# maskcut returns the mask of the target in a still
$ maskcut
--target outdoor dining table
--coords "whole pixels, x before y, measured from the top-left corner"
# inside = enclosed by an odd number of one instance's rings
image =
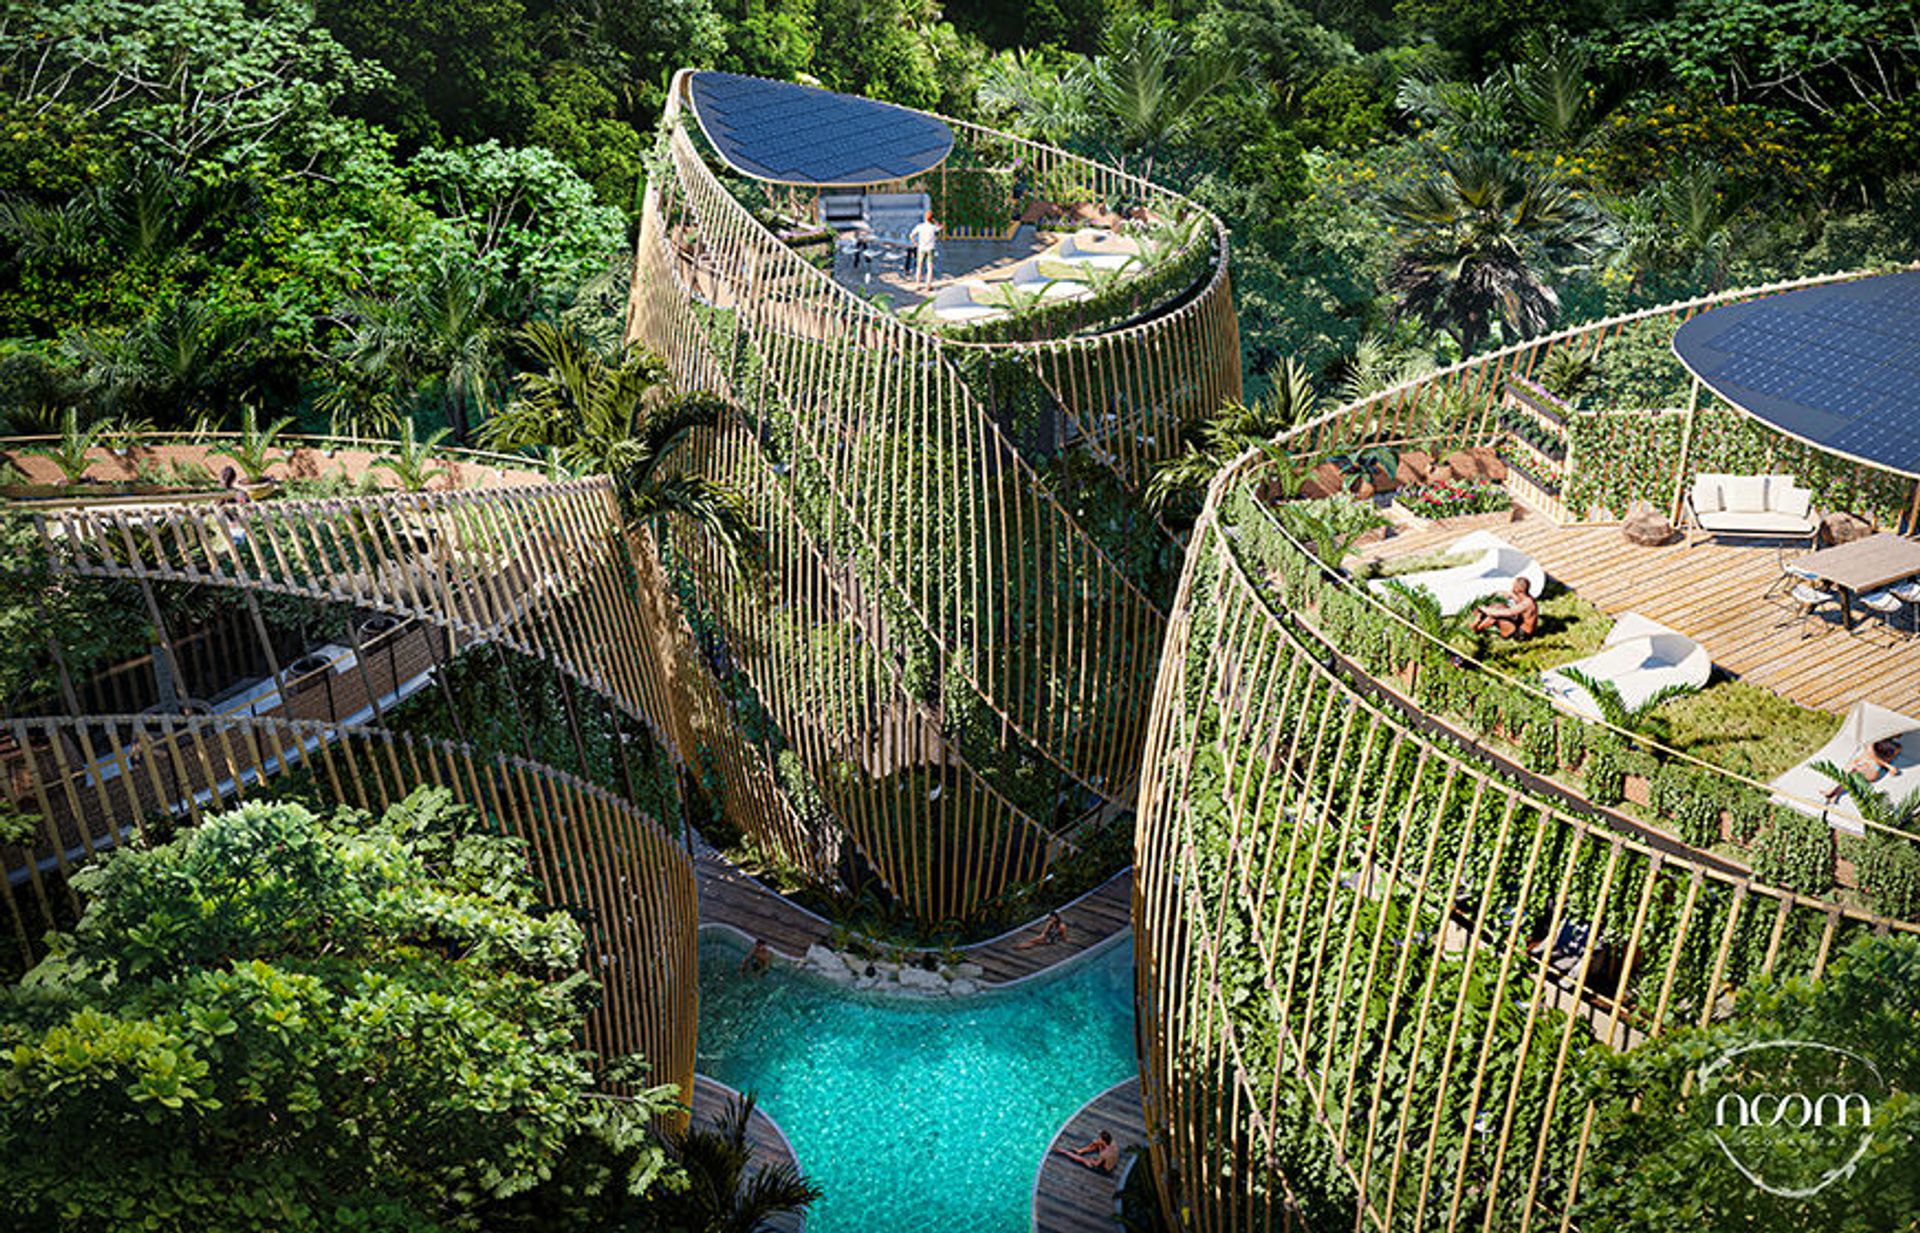
[[[1857,595],[1920,576],[1920,541],[1885,532],[1881,532],[1858,540],[1813,552],[1787,562],[1786,569],[1838,589],[1842,594],[1842,614],[1845,628],[1852,629],[1854,624],[1853,601]]]

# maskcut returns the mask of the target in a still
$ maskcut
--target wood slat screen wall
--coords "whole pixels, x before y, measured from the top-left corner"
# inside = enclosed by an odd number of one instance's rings
[[[1285,613],[1225,521],[1222,503],[1252,459],[1218,477],[1194,537],[1160,672],[1142,782],[1135,913],[1146,1105],[1155,1170],[1172,1183],[1163,1199],[1200,1229],[1565,1228],[1588,1158],[1592,1123],[1569,1081],[1590,1051],[1628,1048],[1676,1024],[1707,1024],[1730,990],[1762,973],[1819,975],[1838,946],[1866,931],[1915,928],[1764,886],[1607,828],[1562,800],[1533,794],[1436,735],[1419,716],[1392,707],[1335,647]],[[1566,942],[1584,928],[1599,946]]]
[[[32,941],[81,906],[68,878],[48,878],[162,822],[192,823],[294,775],[323,800],[379,812],[420,785],[444,786],[503,832],[525,840],[532,869],[547,903],[575,910],[586,927],[592,975],[603,984],[602,1000],[587,1022],[585,1045],[607,1058],[638,1052],[651,1062],[653,1077],[691,1091],[695,1053],[697,898],[690,856],[658,822],[609,792],[553,768],[515,758],[482,756],[456,743],[312,721],[127,715],[64,719],[11,719],[3,724],[21,752],[1,789],[15,808],[37,816],[51,857],[37,860],[18,846],[3,849],[8,869],[26,877],[0,880],[9,926],[30,961]]]
[[[733,736],[732,762],[792,757],[820,802],[886,882],[925,920],[966,917],[1010,884],[1039,875],[1058,841],[1050,802],[1017,791],[999,750],[1010,749],[1101,801],[1127,802],[1133,793],[1151,677],[1164,624],[1162,604],[1110,551],[1112,529],[1088,525],[1021,448],[1026,435],[986,392],[1012,383],[1039,394],[1124,492],[1136,493],[1150,462],[1177,451],[1182,427],[1240,393],[1237,331],[1226,274],[1224,233],[1208,218],[1217,256],[1196,291],[1151,321],[1082,338],[1000,344],[970,343],[916,329],[848,292],[773,236],[715,176],[679,117],[675,83],[663,171],[650,181],[636,262],[629,336],[666,359],[682,387],[720,393],[736,412],[730,423],[695,440],[689,467],[745,491],[767,538],[769,586],[758,592],[735,586],[694,543],[669,543],[725,639],[725,662],[706,666],[733,690],[748,689],[779,731],[779,749]],[[1148,202],[1171,196],[1145,182],[1018,139],[960,127],[967,141],[1002,143],[1045,175],[1080,174],[1093,189]],[[1165,537],[1143,514],[1125,536]]]

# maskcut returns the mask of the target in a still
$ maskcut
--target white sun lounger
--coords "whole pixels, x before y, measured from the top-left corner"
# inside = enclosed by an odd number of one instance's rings
[[[988,320],[1006,316],[1006,309],[996,305],[980,302],[976,293],[985,293],[986,285],[978,280],[966,280],[944,287],[928,301],[932,313],[941,320],[952,322],[968,322]]]
[[[1085,229],[1068,235],[1053,252],[1047,255],[1051,260],[1099,269],[1116,270],[1126,268],[1141,261],[1137,251],[1131,252],[1093,249],[1089,246],[1096,236],[1103,238],[1109,234],[1098,229]]]
[[[1567,669],[1577,669],[1596,679],[1613,683],[1627,707],[1638,708],[1664,688],[1676,686],[1704,687],[1712,675],[1712,659],[1699,643],[1637,613],[1627,613],[1618,618],[1598,654],[1542,673],[1542,685],[1578,713],[1593,720],[1602,718],[1600,709],[1588,691],[1564,675]]]
[[[1902,752],[1894,759],[1893,770],[1875,782],[1873,786],[1897,803],[1920,790],[1920,720],[1867,702],[1855,703],[1836,734],[1813,755],[1772,781],[1773,802],[1813,816],[1824,816],[1834,828],[1854,834],[1865,834],[1864,820],[1850,794],[1829,806],[1823,799],[1835,781],[1812,767],[1823,760],[1843,768],[1873,742],[1890,737],[1902,739]]]
[[[1085,283],[1068,278],[1053,278],[1041,273],[1038,259],[1028,259],[1015,266],[1008,280],[1016,290],[1024,295],[1056,299],[1080,298],[1092,294],[1092,288]]]
[[[1490,598],[1507,595],[1515,578],[1526,577],[1536,598],[1542,593],[1546,581],[1543,569],[1530,556],[1490,532],[1482,531],[1467,535],[1446,549],[1449,555],[1477,554],[1476,560],[1464,565],[1406,575],[1393,579],[1376,579],[1370,585],[1375,592],[1390,593],[1389,582],[1398,582],[1412,589],[1424,589],[1439,601],[1443,614],[1454,615]]]

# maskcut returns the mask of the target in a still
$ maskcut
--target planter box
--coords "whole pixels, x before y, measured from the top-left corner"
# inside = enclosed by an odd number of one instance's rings
[[[1399,522],[1464,534],[1479,530],[1493,530],[1522,518],[1522,511],[1517,504],[1507,510],[1479,514],[1459,515],[1438,519],[1428,518],[1409,510],[1395,501],[1391,508]]]

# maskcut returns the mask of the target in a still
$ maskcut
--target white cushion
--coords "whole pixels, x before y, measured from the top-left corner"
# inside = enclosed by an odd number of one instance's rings
[[[1721,484],[1725,511],[1732,512],[1767,512],[1767,482],[1765,476],[1729,476]]]
[[[1696,477],[1692,488],[1691,501],[1695,512],[1699,514],[1708,514],[1717,512],[1724,508],[1720,483],[1720,477],[1712,475],[1701,475]]]
[[[1711,532],[1763,535],[1804,536],[1812,534],[1815,526],[1811,519],[1778,512],[1731,510],[1726,512],[1702,515],[1698,520],[1701,529]]]
[[[1803,519],[1810,515],[1811,495],[1809,490],[1792,486],[1780,488],[1769,482],[1769,495],[1770,507],[1775,512]]]

